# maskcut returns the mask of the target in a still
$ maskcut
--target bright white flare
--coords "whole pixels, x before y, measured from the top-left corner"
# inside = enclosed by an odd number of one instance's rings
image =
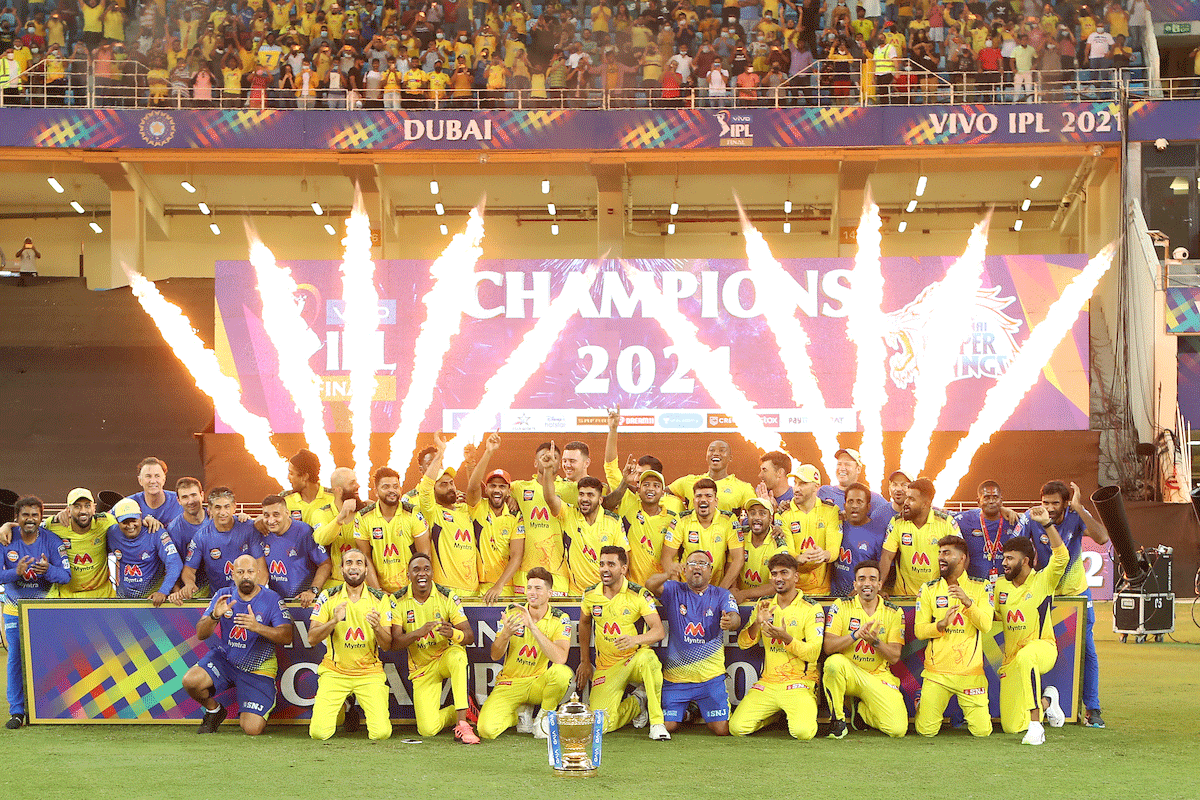
[[[296,297],[299,289],[289,268],[278,265],[272,252],[247,225],[247,236],[250,242],[249,258],[256,274],[258,290],[262,301],[262,323],[277,353],[280,381],[289,393],[300,415],[307,447],[317,455],[323,468],[321,476],[326,483],[335,466],[329,437],[326,431],[320,381],[309,360],[321,347],[320,340],[303,319],[301,306]]]
[[[1093,294],[1099,281],[1112,265],[1117,245],[1114,241],[1101,250],[1074,279],[1048,310],[1045,318],[1033,329],[1005,372],[987,393],[982,409],[966,435],[960,442],[936,480],[938,489],[934,504],[940,504],[952,497],[969,470],[975,454],[1001,427],[1015,411],[1023,398],[1035,384],[1054,351],[1069,332],[1083,306]]]
[[[477,406],[463,420],[454,438],[448,443],[443,465],[457,467],[462,463],[466,448],[477,444],[493,424],[497,413],[511,408],[517,394],[544,363],[568,323],[579,311],[581,298],[592,290],[599,268],[593,265],[585,271],[570,274],[561,292],[548,306],[542,315],[485,385],[483,396]]]
[[[419,429],[432,399],[437,378],[442,368],[453,337],[459,333],[463,316],[462,300],[464,287],[469,286],[475,266],[482,255],[480,244],[484,236],[484,225],[481,206],[469,212],[466,230],[457,234],[430,268],[433,283],[423,300],[427,315],[414,345],[414,360],[409,386],[401,407],[399,426],[390,441],[390,452],[407,457],[414,447]]]
[[[222,373],[215,352],[207,349],[180,308],[163,297],[154,284],[139,273],[127,272],[132,290],[141,305],[159,329],[164,339],[193,378],[198,388],[213,400],[216,413],[236,432],[243,437],[247,452],[264,467],[267,473],[281,488],[287,485],[287,464],[280,456],[270,439],[271,431],[267,420],[248,411],[241,402],[240,386],[236,380]]]
[[[370,221],[357,191],[354,208],[346,224],[346,235],[342,240],[344,256],[341,266],[345,325],[342,338],[342,364],[348,369],[350,385],[349,420],[354,468],[365,479],[371,467],[369,452],[370,448],[372,402],[376,391],[379,346],[376,340],[379,329],[379,298],[374,279],[375,265],[371,257]]]
[[[884,283],[881,268],[881,216],[868,187],[864,201],[864,211],[857,230],[857,251],[851,279],[851,291],[847,304],[847,336],[856,346],[856,374],[852,392],[853,406],[858,412],[863,431],[860,453],[867,467],[867,477],[873,486],[882,488],[885,471],[883,448],[882,412],[887,400],[886,383],[887,379],[885,334],[886,328],[885,318],[882,312]]]
[[[766,428],[754,405],[736,385],[728,369],[714,351],[700,341],[697,326],[681,313],[673,301],[668,300],[657,287],[652,273],[637,270],[623,263],[626,274],[643,298],[643,315],[655,319],[677,350],[680,363],[690,365],[693,373],[721,410],[732,418],[736,426],[737,433],[763,451],[786,450],[782,437]]]
[[[809,352],[810,340],[805,329],[796,316],[796,298],[801,295],[801,288],[773,255],[764,237],[748,220],[739,201],[738,206],[746,248],[749,272],[762,279],[755,282],[760,286],[771,286],[772,290],[759,295],[758,300],[768,326],[775,338],[791,389],[793,401],[809,418],[814,427],[814,433],[826,474],[832,476],[836,467],[835,453],[839,446],[813,367]],[[793,458],[793,470],[801,464]]]
[[[930,287],[930,307],[936,311],[924,320],[923,347],[914,391],[915,401],[913,422],[902,440],[900,468],[905,474],[914,478],[921,474],[926,465],[931,437],[947,400],[948,387],[955,377],[955,368],[962,344],[971,334],[974,304],[967,300],[975,297],[981,289],[991,213],[973,228],[963,255],[951,265],[942,281]]]

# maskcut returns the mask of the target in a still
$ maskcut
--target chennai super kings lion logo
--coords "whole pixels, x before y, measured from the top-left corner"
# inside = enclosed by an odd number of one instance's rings
[[[996,378],[1005,373],[1019,347],[1014,337],[1022,322],[1006,314],[1004,310],[1015,301],[1015,297],[1000,297],[1001,287],[980,288],[975,296],[971,336],[963,342],[955,367],[955,380],[983,377]],[[938,311],[930,306],[932,291],[936,286],[928,286],[911,302],[897,311],[884,315],[888,326],[883,338],[892,353],[888,360],[889,374],[894,385],[901,390],[913,386],[923,366],[929,334],[923,322]]]

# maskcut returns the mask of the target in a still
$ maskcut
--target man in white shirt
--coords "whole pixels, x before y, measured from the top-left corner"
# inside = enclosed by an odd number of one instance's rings
[[[721,58],[713,61],[713,66],[708,75],[709,96],[712,100],[712,104],[716,106],[724,106],[728,104],[728,96],[729,74],[728,70],[722,68]]]

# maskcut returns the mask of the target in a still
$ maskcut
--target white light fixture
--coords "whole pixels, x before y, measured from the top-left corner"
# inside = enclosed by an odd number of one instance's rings
[[[679,204],[676,202],[672,202],[669,211],[669,215],[673,216],[677,215],[679,208]]]
[[[551,234],[557,236],[559,233],[559,224],[555,223],[551,225]]]
[[[1040,174],[1034,176],[1029,185],[1031,189],[1036,189],[1041,184],[1042,180],[1042,176]]]
[[[72,201],[70,205],[77,213],[82,214],[86,212],[82,205],[77,202],[79,201]]]
[[[440,232],[443,236],[448,235],[448,226],[442,223],[439,227]]]
[[[52,176],[47,178],[47,182],[55,192],[60,194],[64,193],[65,189],[61,184],[55,177]]]
[[[440,189],[439,184],[437,180],[430,180],[429,187],[431,195],[435,195],[439,194]]]
[[[676,224],[672,222],[667,225],[667,231],[668,235],[673,235],[676,230]]]
[[[908,222],[905,220],[901,220],[898,226],[898,232],[902,233],[906,231]]]
[[[221,233],[220,229],[217,223],[213,222],[209,226],[211,232],[215,235],[220,235]]]
[[[322,207],[318,202],[314,201],[311,205],[311,207],[315,215],[320,216],[324,215],[324,211]]]
[[[196,193],[197,189],[193,184],[186,180],[183,180],[180,185],[183,189],[189,193]]]
[[[792,226],[790,221],[785,221],[783,225],[783,232],[790,235]]]
[[[556,216],[556,205],[552,202],[547,204],[548,213],[552,216]]]
[[[93,221],[89,223],[90,228],[97,234],[103,233],[103,230],[97,222]]]
[[[1031,205],[1031,199],[1027,198],[1022,201],[1021,207],[1021,211],[1028,211]]]
[[[544,194],[549,194],[550,190],[550,181],[547,179],[543,179],[541,183],[541,192]]]
[[[330,236],[336,235],[336,230],[332,224],[327,223],[324,225],[324,229]]]
[[[201,202],[197,204],[199,209],[204,215],[209,215],[211,212],[209,206],[205,202]]]
[[[927,176],[921,175],[918,179],[915,191],[915,195],[919,197],[923,196],[927,185]]]
[[[791,213],[792,209],[792,203],[789,199],[784,201],[783,208],[785,213]]]
[[[435,211],[438,216],[443,216],[445,213],[445,208],[441,202],[437,202],[435,205]]]
[[[1017,219],[1014,224],[1014,231],[1018,232],[1022,230],[1023,224],[1023,220]]]
[[[910,213],[914,211],[918,205],[918,201],[915,199],[911,199],[906,208],[906,212]]]

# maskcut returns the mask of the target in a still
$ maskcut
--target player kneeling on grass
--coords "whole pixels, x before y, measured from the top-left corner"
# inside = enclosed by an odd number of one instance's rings
[[[776,595],[758,601],[748,622],[739,633],[738,646],[747,650],[761,642],[765,652],[761,679],[751,686],[729,721],[729,732],[737,737],[756,732],[777,718],[780,712],[786,715],[790,736],[802,740],[811,740],[817,732],[816,686],[819,678],[818,663],[822,643],[824,612],[820,605],[804,597],[796,588],[800,564],[792,554],[778,553],[769,558],[768,567]]]
[[[1029,510],[1030,518],[1042,526],[1050,538],[1053,556],[1044,570],[1035,570],[1031,567],[1037,555],[1032,541],[1025,537],[1016,537],[1005,542],[1003,556],[1004,574],[995,585],[995,616],[1003,625],[1005,653],[1000,670],[1000,713],[1002,728],[1007,733],[1027,732],[1021,744],[1039,745],[1045,742],[1042,711],[1051,727],[1061,727],[1065,721],[1055,686],[1041,686],[1041,675],[1053,669],[1058,654],[1051,615],[1051,598],[1069,562],[1069,552],[1044,505]]]
[[[663,681],[661,663],[651,647],[665,636],[665,629],[655,608],[653,595],[647,590],[625,579],[628,564],[626,551],[622,547],[611,545],[602,548],[597,561],[601,582],[585,591],[581,604],[579,630],[580,664],[576,672],[577,684],[581,687],[590,685],[590,708],[606,712],[605,733],[616,730],[631,722],[636,729],[650,724],[649,736],[653,740],[670,740],[670,734],[665,728],[661,697]],[[591,656],[593,632],[595,636],[596,657],[594,674]],[[628,698],[623,697],[629,684],[639,684]],[[644,631],[639,634],[636,625],[642,619]]]
[[[321,740],[330,739],[336,730],[338,714],[348,696],[353,694],[363,710],[370,740],[387,740],[392,733],[386,680],[377,650],[391,647],[394,603],[392,596],[364,585],[368,572],[366,555],[356,548],[342,553],[341,570],[344,584],[322,592],[314,605],[309,627],[309,641],[313,646],[329,638],[325,656],[318,669],[318,688],[312,711],[309,732],[311,738]]]
[[[468,657],[463,645],[473,645],[475,638],[458,597],[450,589],[434,583],[431,556],[418,552],[410,557],[408,567],[409,584],[395,594],[392,633],[392,647],[397,650],[407,648],[413,700],[418,732],[421,736],[434,736],[446,727],[453,726],[455,739],[467,745],[480,743],[469,722],[470,702],[467,684]],[[441,707],[442,687],[447,678],[451,683],[453,705]]]
[[[256,559],[247,553],[233,561],[232,572],[233,584],[217,591],[197,626],[197,638],[203,641],[219,633],[208,657],[187,671],[183,679],[183,688],[206,709],[197,733],[214,733],[227,716],[226,708],[216,701],[215,696],[233,686],[240,712],[238,721],[246,735],[259,735],[265,728],[267,719],[275,704],[277,663],[275,646],[291,644],[293,636],[292,620],[279,595],[258,582],[260,576]]]
[[[572,677],[571,669],[565,665],[571,640],[572,622],[565,613],[551,610],[548,603],[553,586],[553,577],[544,567],[534,567],[528,571],[526,583],[526,605],[510,605],[503,618],[503,624],[491,646],[491,658],[497,661],[504,657],[504,663],[493,689],[479,712],[478,733],[483,739],[494,739],[515,724],[519,733],[533,733],[536,738],[548,738],[547,713],[556,709],[568,691]],[[530,710],[522,708],[525,704],[539,705],[540,709],[535,720]]]
[[[904,737],[908,724],[907,709],[891,666],[900,660],[904,637],[904,622],[901,610],[878,597],[882,582],[878,561],[868,560],[857,564],[854,574],[854,595],[835,602],[830,610],[824,634],[824,650],[827,656],[823,671],[823,684],[831,714],[830,738],[840,739],[848,735],[847,719],[854,723],[855,713],[845,715],[844,706],[846,697],[857,698],[856,710],[866,724],[894,738]]]

